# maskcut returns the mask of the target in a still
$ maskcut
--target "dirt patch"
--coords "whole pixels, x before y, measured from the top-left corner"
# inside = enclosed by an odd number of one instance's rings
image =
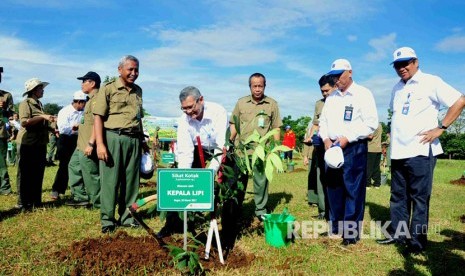
[[[291,172],[289,173],[294,173],[298,172],[307,171],[305,169],[301,168],[297,168],[295,169]]]
[[[460,185],[461,185],[465,186],[465,177],[463,176],[459,179],[450,181],[451,184]]]
[[[463,215],[460,217],[460,221],[463,223],[465,223],[465,215]]]
[[[172,258],[166,248],[161,246],[150,236],[136,237],[129,236],[127,232],[123,231],[119,231],[115,234],[94,239],[86,239],[82,241],[73,242],[70,247],[53,254],[56,258],[70,268],[70,275],[136,275],[159,272],[172,274],[178,272],[173,267],[171,262]],[[235,269],[243,267],[250,266],[255,257],[253,254],[247,254],[236,247],[229,253],[224,266],[220,263],[216,249],[210,253],[210,260],[204,260],[205,247],[200,246],[197,250],[203,267],[207,271],[214,269],[214,271]],[[178,240],[170,240],[169,244],[183,248],[183,242],[182,237]]]

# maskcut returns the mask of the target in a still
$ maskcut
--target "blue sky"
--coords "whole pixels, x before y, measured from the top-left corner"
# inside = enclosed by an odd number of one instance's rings
[[[207,100],[221,103],[228,111],[232,110],[238,98],[250,94],[247,83],[249,74],[260,72],[267,76],[266,94],[276,99],[280,106],[282,116],[290,115],[295,119],[302,116],[313,116],[314,102],[321,97],[317,82],[320,76],[328,71],[333,60],[340,58],[347,58],[353,66],[353,80],[369,88],[374,94],[381,120],[386,122],[390,91],[398,79],[390,64],[393,51],[398,47],[409,46],[415,49],[420,61],[420,67],[424,72],[436,74],[463,93],[465,82],[465,1],[397,1],[383,0],[361,1],[270,0],[264,1],[242,0],[235,1],[213,0],[196,1],[180,0],[139,1],[135,0],[83,0],[79,1],[45,0],[1,0],[0,5],[0,64],[5,70],[0,88],[13,92],[15,102],[21,101],[25,81],[34,76],[51,83],[45,91],[43,103],[52,102],[64,105],[71,101],[73,92],[81,88],[77,78],[92,69],[102,76],[116,76],[118,60],[125,54],[135,55],[140,61],[140,75],[137,82],[144,90],[144,108],[154,116],[180,116],[178,95],[181,89],[189,85],[198,87]]]

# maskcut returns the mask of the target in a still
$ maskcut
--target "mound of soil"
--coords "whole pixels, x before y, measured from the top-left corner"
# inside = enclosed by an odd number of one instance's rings
[[[119,231],[115,234],[93,239],[86,239],[82,241],[73,242],[70,247],[54,254],[57,259],[71,268],[70,275],[137,275],[156,272],[169,273],[176,273],[171,262],[172,258],[169,254],[169,250],[161,246],[151,236],[135,237],[129,236],[127,232],[123,231]],[[207,271],[214,269],[219,270],[234,269],[249,266],[256,257],[252,254],[247,254],[236,247],[230,252],[225,260],[225,266],[220,263],[216,248],[211,250],[209,260],[204,259],[205,247],[199,246],[197,250],[203,268]],[[179,240],[174,240],[168,244],[183,248],[182,236]]]
[[[460,185],[464,185],[465,187],[465,177],[463,176],[459,179],[450,181],[451,184]]]

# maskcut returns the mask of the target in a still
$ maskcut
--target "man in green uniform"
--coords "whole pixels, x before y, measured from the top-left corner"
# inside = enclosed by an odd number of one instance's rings
[[[69,206],[86,206],[91,204],[96,208],[100,208],[100,183],[98,159],[94,150],[95,144],[95,135],[93,130],[94,124],[94,116],[92,112],[98,90],[100,88],[101,78],[97,73],[90,71],[82,77],[76,78],[82,81],[81,87],[83,92],[88,96],[88,100],[84,110],[84,114],[79,128],[77,146],[71,158],[68,166],[69,176],[69,184],[72,196],[71,200],[65,203]]]
[[[8,140],[9,136],[8,132],[9,124],[9,117],[12,116],[14,110],[13,103],[13,99],[11,93],[0,89],[0,111],[2,117],[0,121],[0,195],[7,195],[11,194],[11,189],[9,177],[6,160],[8,148]]]
[[[231,140],[238,139],[243,142],[256,130],[262,136],[274,129],[279,131],[274,136],[274,140],[279,143],[280,139],[280,128],[282,125],[278,104],[275,100],[265,95],[266,79],[264,75],[260,73],[254,73],[249,78],[249,86],[251,95],[240,98],[236,104],[231,116],[230,122]],[[254,199],[256,207],[255,214],[259,220],[263,220],[264,216],[267,212],[266,206],[268,199],[268,181],[263,170],[257,169],[263,167],[263,163],[260,164],[261,160],[257,160],[258,164],[255,165],[253,169]],[[238,137],[234,120],[235,116],[240,124],[240,134]],[[245,181],[244,185],[245,187],[248,181]]]
[[[323,75],[319,80],[320,91],[323,97],[315,103],[315,110],[311,128],[309,129],[307,141],[311,141],[314,147],[312,154],[311,162],[309,166],[308,185],[308,193],[307,197],[309,205],[317,204],[318,208],[318,219],[329,219],[329,207],[328,198],[326,192],[325,164],[324,159],[324,155],[325,151],[324,146],[318,134],[319,128],[319,120],[327,97],[337,89],[331,76]]]
[[[104,85],[99,91],[96,98],[96,102],[93,108],[97,155],[100,160],[100,173],[101,187],[100,202],[102,233],[113,232],[118,224],[122,226],[134,227],[138,226],[127,210],[130,205],[136,201],[139,190],[139,175],[141,155],[141,144],[145,152],[149,152],[148,146],[143,143],[143,131],[141,119],[143,114],[142,109],[142,89],[134,83],[139,75],[139,62],[136,57],[128,55],[123,57],[118,65],[119,78]],[[115,211],[116,203],[118,203],[119,220],[115,221]]]
[[[382,127],[379,123],[378,127],[373,134],[368,137],[368,144],[367,167],[367,189],[369,189],[371,185],[371,181],[373,180],[373,184],[374,188],[379,188],[381,185],[381,172],[380,165],[382,148],[381,144],[382,134]]]

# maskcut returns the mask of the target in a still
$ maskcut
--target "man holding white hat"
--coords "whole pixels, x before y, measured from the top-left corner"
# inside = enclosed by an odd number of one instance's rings
[[[59,111],[57,119],[57,125],[60,136],[59,135],[57,146],[57,154],[59,162],[59,167],[52,187],[51,198],[53,200],[58,200],[60,194],[64,194],[68,185],[68,165],[77,144],[78,130],[82,118],[83,112],[87,99],[87,95],[80,90],[77,90],[73,96],[73,102]]]
[[[365,188],[367,159],[367,137],[374,132],[378,125],[378,116],[375,102],[371,91],[364,87],[359,85],[352,80],[352,67],[347,59],[337,59],[332,63],[331,71],[326,74],[331,76],[337,86],[337,90],[327,97],[320,119],[319,128],[319,133],[324,142],[326,153],[325,159],[326,163],[327,191],[330,208],[330,230],[332,234],[343,235],[343,245],[355,244],[361,237],[361,224],[363,220],[366,189]],[[340,150],[333,147],[340,147]]]
[[[390,108],[393,112],[391,126],[391,188],[390,211],[392,224],[386,239],[377,241],[381,244],[395,244],[408,245],[405,253],[418,254],[425,250],[427,242],[429,203],[432,190],[433,173],[436,162],[436,156],[443,153],[438,137],[455,121],[465,107],[465,96],[436,76],[424,73],[419,68],[419,62],[415,51],[409,47],[403,47],[394,51],[392,64],[400,80],[392,89]],[[438,125],[439,106],[448,106],[447,114]],[[409,232],[401,231],[409,227]]]

